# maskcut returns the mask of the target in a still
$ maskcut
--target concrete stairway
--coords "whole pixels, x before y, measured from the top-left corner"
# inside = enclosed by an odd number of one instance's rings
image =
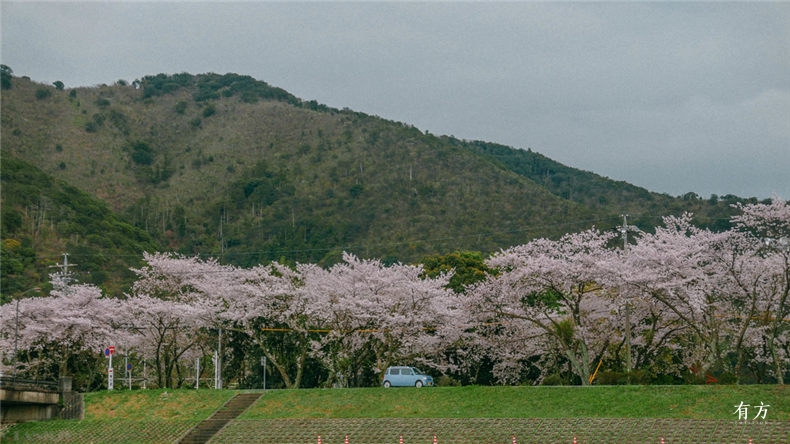
[[[256,401],[260,398],[261,393],[247,393],[236,395],[227,402],[221,407],[209,418],[203,421],[196,426],[179,441],[180,444],[202,444],[206,443],[220,430],[230,421],[237,417]]]

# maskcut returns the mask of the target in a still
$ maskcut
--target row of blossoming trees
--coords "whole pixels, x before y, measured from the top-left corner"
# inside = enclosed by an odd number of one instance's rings
[[[30,376],[78,371],[102,379],[101,350],[111,344],[149,365],[149,386],[172,387],[187,384],[195,361],[213,354],[224,331],[223,361],[235,378],[254,372],[253,359],[266,356],[272,378],[282,387],[374,384],[387,365],[412,364],[471,383],[482,370],[502,384],[537,383],[549,377],[588,385],[598,371],[652,377],[726,376],[743,381],[785,383],[790,359],[790,204],[776,197],[769,203],[742,205],[730,231],[717,233],[692,226],[690,216],[668,217],[654,233],[638,233],[626,247],[611,233],[593,229],[554,240],[539,239],[492,254],[485,264],[496,272],[458,294],[448,288],[450,274],[427,277],[422,265],[392,265],[344,254],[343,261],[327,269],[309,263],[290,267],[275,263],[245,269],[204,259],[160,253],[146,255],[130,293],[120,298],[105,297],[96,287],[55,280],[50,296],[22,299],[2,306],[1,334],[4,370]],[[316,374],[308,385],[303,380],[306,373]]]

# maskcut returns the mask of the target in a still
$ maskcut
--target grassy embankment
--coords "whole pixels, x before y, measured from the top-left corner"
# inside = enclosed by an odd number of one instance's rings
[[[746,386],[605,386],[583,387],[444,387],[420,389],[383,389],[379,388],[351,389],[270,390],[238,419],[245,420],[324,418],[644,418],[738,420],[735,409],[741,403],[753,405],[769,405],[766,419],[770,421],[790,421],[790,390],[785,386],[750,385]],[[84,421],[56,421],[15,425],[6,431],[2,442],[22,442],[31,438],[44,442],[171,442],[211,413],[236,393],[232,391],[194,390],[138,390],[132,391],[86,393],[86,412]],[[757,412],[752,406],[750,417]]]

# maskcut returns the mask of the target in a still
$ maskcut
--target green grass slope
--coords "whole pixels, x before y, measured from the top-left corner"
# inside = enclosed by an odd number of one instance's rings
[[[219,433],[211,442],[256,443],[313,443],[321,434],[326,442],[341,443],[346,434],[353,443],[396,443],[401,435],[406,442],[430,442],[434,434],[440,443],[504,443],[517,436],[520,442],[570,442],[575,435],[579,443],[654,442],[665,436],[667,443],[745,442],[752,437],[755,443],[785,443],[790,433],[790,393],[786,386],[626,386],[559,387],[441,387],[430,389],[362,389],[268,390],[256,403]],[[86,413],[84,421],[55,421],[14,425],[6,430],[2,438],[4,443],[35,442],[154,443],[175,442],[201,420],[208,417],[235,393],[230,391],[152,390],[86,393]],[[734,411],[741,402],[751,405],[768,405],[766,419],[752,420],[757,410],[752,406],[747,421],[740,421]]]
[[[610,418],[655,418],[728,419],[741,400],[748,404],[757,404],[761,401],[777,408],[770,411],[770,419],[790,421],[790,404],[784,398],[790,397],[790,390],[783,386],[743,385],[739,386],[678,386],[500,387],[467,386],[463,387],[439,387],[423,390],[401,389],[385,390],[377,388],[330,390],[271,391],[260,401],[247,410],[241,419],[302,418],[386,418],[390,417],[407,418],[578,418],[587,417]]]

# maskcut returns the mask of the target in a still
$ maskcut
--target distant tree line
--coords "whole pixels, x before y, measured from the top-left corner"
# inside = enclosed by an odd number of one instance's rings
[[[271,86],[265,82],[257,80],[250,76],[230,73],[222,75],[212,73],[197,75],[183,73],[174,75],[160,74],[143,77],[138,84],[142,89],[144,98],[169,94],[183,88],[194,88],[193,99],[197,102],[203,102],[224,97],[239,96],[243,102],[253,103],[261,99],[277,100],[296,105],[302,104],[300,100],[283,89]]]

